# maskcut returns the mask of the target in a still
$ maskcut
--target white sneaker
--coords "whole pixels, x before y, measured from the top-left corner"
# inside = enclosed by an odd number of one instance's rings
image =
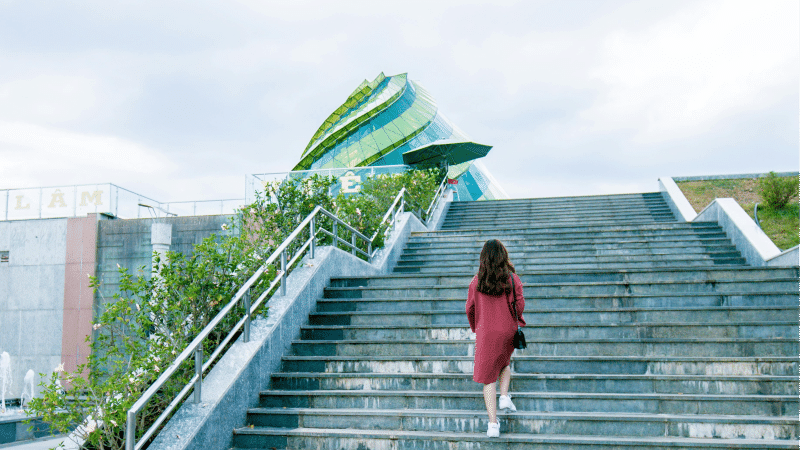
[[[498,409],[502,410],[504,409],[509,411],[510,412],[516,412],[517,409],[511,400],[510,395],[506,396],[507,395],[501,395],[499,398],[499,404]]]
[[[499,437],[500,433],[500,427],[499,422],[495,423],[490,422],[488,425],[487,433],[487,437]]]

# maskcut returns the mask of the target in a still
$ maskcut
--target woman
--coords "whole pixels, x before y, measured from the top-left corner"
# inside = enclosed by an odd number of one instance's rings
[[[489,418],[487,437],[499,437],[499,425],[496,415],[496,394],[495,381],[500,380],[500,395],[499,408],[514,412],[516,408],[508,394],[511,374],[509,366],[513,347],[513,340],[518,324],[526,325],[522,315],[524,308],[523,287],[514,267],[509,260],[507,251],[499,240],[490,240],[485,243],[480,256],[480,268],[470,284],[466,309],[471,329],[476,333],[473,380],[484,385],[483,390],[484,398]],[[512,306],[516,295],[516,309],[519,316],[519,323],[513,315]],[[512,277],[515,290],[512,294]]]

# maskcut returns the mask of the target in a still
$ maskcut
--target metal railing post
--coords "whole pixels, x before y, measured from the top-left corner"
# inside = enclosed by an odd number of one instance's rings
[[[250,289],[248,289],[243,296],[243,300],[245,311],[245,319],[243,333],[243,342],[248,343],[250,340],[250,324],[251,320],[250,316],[251,300]]]
[[[372,263],[372,242],[368,242],[367,252],[368,256],[368,262]]]
[[[194,403],[201,403],[202,378],[203,354],[202,341],[195,350],[195,371],[197,378],[194,389]]]
[[[125,440],[125,450],[135,450],[136,436],[135,437],[136,421],[136,412],[129,410],[127,413],[127,418]]]
[[[352,244],[351,254],[355,256],[356,254],[356,236],[354,232],[352,232],[351,235],[351,246]]]
[[[401,214],[404,212],[405,200],[405,192],[403,189],[402,196],[402,197],[399,208],[399,214]]]
[[[331,219],[333,220],[332,232],[333,230],[333,244],[335,248],[338,248],[338,223],[335,219]]]
[[[286,297],[286,282],[287,278],[286,273],[286,266],[287,258],[285,250],[281,252],[281,295]]]
[[[315,217],[312,217],[311,221],[310,222],[310,259],[314,259],[315,255],[315,230],[316,232],[315,225]]]

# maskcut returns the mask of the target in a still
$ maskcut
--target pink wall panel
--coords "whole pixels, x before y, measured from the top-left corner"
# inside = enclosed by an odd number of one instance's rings
[[[89,352],[89,346],[85,340],[87,336],[92,334],[92,326],[94,297],[89,278],[96,274],[97,217],[94,213],[84,218],[70,218],[67,223],[66,262],[64,286],[64,319],[62,331],[62,357],[67,371],[74,371],[78,364],[86,363]]]

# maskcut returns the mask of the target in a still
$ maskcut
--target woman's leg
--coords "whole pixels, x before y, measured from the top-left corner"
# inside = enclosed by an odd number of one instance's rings
[[[496,408],[496,392],[495,383],[485,384],[483,390],[484,398],[489,418],[490,423],[497,423]]]
[[[500,377],[500,394],[506,396],[508,395],[511,377],[510,366],[506,366],[501,372]]]

